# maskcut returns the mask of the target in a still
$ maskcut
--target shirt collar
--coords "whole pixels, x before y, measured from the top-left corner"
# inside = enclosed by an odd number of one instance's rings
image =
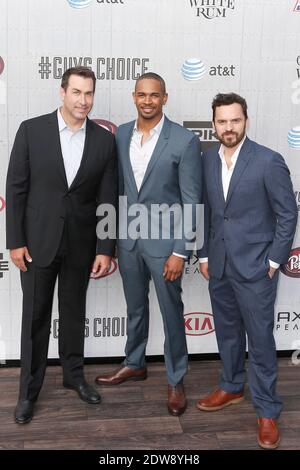
[[[80,130],[84,130],[85,132],[86,128],[87,119],[86,117],[81,127],[75,131],[70,129],[64,120],[61,113],[60,108],[58,108],[57,112],[58,122],[59,132],[63,131],[63,130],[67,129],[73,132],[77,132]]]
[[[150,134],[151,136],[155,133],[160,134],[164,124],[165,118],[165,116],[164,113],[161,119],[157,124],[155,127],[150,130]],[[137,125],[137,121],[136,119],[134,126],[134,132],[139,132]]]
[[[246,139],[246,134],[233,154],[231,158],[232,164],[231,169],[235,164],[236,162],[240,152],[241,148],[244,143]],[[222,143],[219,149],[219,155],[222,162],[225,162],[224,151],[224,146]]]

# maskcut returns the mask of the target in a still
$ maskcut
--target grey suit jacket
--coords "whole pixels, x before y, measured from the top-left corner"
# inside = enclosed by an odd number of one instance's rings
[[[198,253],[200,257],[208,257],[209,269],[210,274],[217,278],[221,278],[224,270],[225,256],[230,263],[235,278],[241,280],[254,280],[262,278],[267,272],[269,268],[269,259],[280,264],[287,262],[297,223],[297,208],[289,171],[281,155],[246,138],[239,155],[231,180],[226,201],[224,199],[222,183],[221,162],[218,152],[220,145],[216,146],[206,152],[203,159],[205,184],[205,241],[202,250]]]
[[[173,251],[183,255],[188,255],[192,252],[189,246],[191,233],[184,229],[184,215],[181,219],[182,230],[179,223],[174,224],[171,206],[176,207],[182,212],[184,204],[189,205],[188,209],[195,215],[196,205],[200,204],[202,195],[202,166],[201,149],[199,139],[191,132],[166,118],[156,146],[147,168],[140,190],[137,189],[129,155],[130,144],[134,127],[135,121],[120,126],[116,135],[119,175],[119,196],[126,196],[128,207],[135,205],[133,209],[140,209],[140,213],[144,214],[143,222],[139,224],[135,216],[139,214],[123,216],[121,211],[119,222],[120,236],[118,242],[119,247],[131,251],[136,243],[136,239],[127,236],[130,226],[138,225],[140,242],[144,250],[149,256],[158,257],[168,257]],[[163,218],[168,219],[171,215],[170,236],[165,238],[169,234],[164,229]],[[163,205],[159,214],[155,211],[159,205]],[[192,232],[195,228],[195,222],[192,227]]]

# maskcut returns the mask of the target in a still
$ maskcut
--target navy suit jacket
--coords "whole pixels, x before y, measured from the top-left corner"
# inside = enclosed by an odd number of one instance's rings
[[[218,145],[208,150],[203,157],[205,185],[204,201],[205,205],[205,239],[203,248],[198,252],[200,257],[208,257],[210,275],[220,279],[224,273],[225,257],[230,263],[234,277],[239,280],[256,280],[265,276],[269,268],[269,259],[280,264],[285,263],[288,259],[296,227],[298,213],[289,170],[281,155],[274,151],[256,143],[246,138],[237,160],[230,183],[226,202],[224,199],[222,183],[222,167],[220,157],[218,153],[220,146]]]

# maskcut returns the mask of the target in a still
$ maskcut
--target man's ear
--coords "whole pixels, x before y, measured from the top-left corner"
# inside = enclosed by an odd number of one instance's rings
[[[63,87],[60,87],[60,96],[62,101],[64,101],[64,98],[66,93]]]

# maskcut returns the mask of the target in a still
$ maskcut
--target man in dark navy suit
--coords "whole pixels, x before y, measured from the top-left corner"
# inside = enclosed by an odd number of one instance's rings
[[[281,155],[252,141],[246,136],[247,114],[247,102],[237,94],[218,94],[212,103],[214,128],[221,144],[207,151],[204,156],[205,194],[205,243],[199,253],[202,273],[208,281],[214,316],[218,345],[223,365],[219,388],[208,396],[198,401],[198,409],[206,411],[215,411],[243,400],[243,390],[245,382],[245,369],[246,333],[248,338],[249,361],[248,370],[249,386],[259,423],[258,442],[262,448],[277,448],[280,439],[276,421],[282,409],[282,402],[276,393],[277,368],[276,347],[273,334],[274,318],[274,309],[280,264],[287,262],[295,231],[297,220],[297,209],[289,171]]]

